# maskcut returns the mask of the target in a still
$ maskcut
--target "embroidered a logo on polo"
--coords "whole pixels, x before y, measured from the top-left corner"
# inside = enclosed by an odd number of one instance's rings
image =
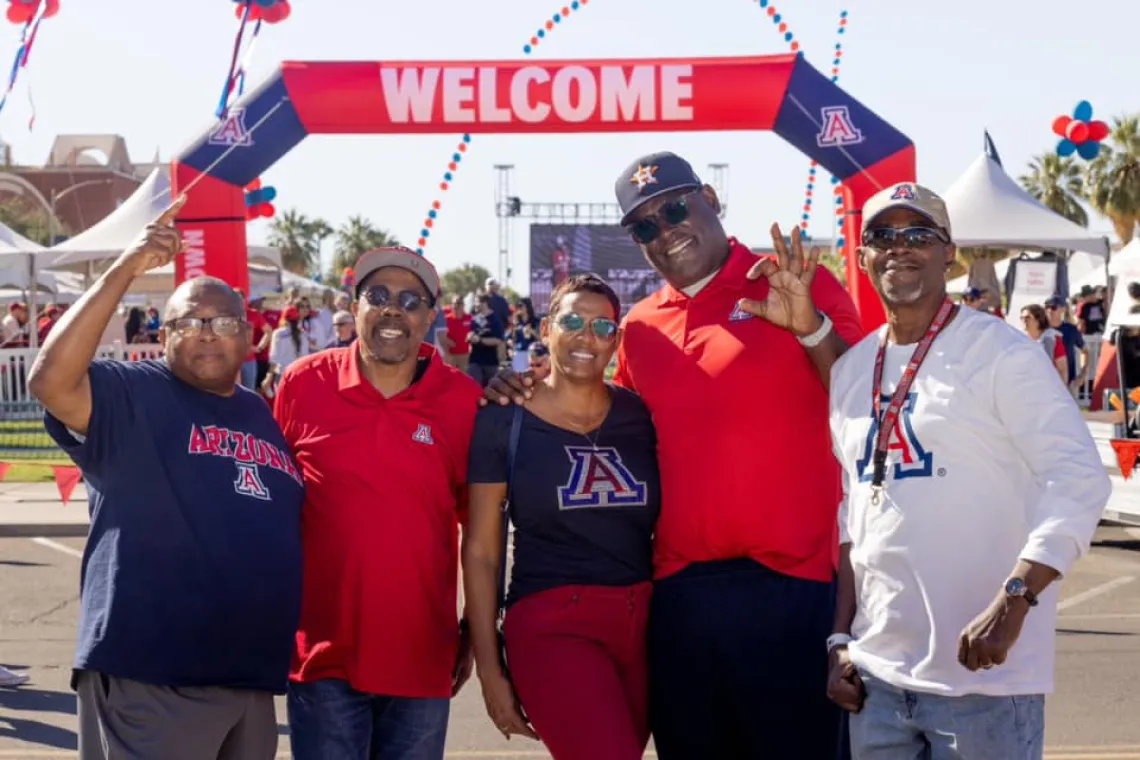
[[[412,437],[414,441],[429,445],[433,445],[434,441],[432,437],[430,426],[425,423],[420,423]]]
[[[188,454],[210,456],[231,459],[237,468],[237,476],[234,482],[234,488],[237,493],[262,500],[270,500],[271,493],[261,476],[261,468],[266,467],[286,474],[299,485],[303,485],[303,480],[291,457],[273,444],[252,434],[216,426],[199,426],[193,425],[189,434]]]
[[[624,507],[647,506],[647,487],[645,482],[638,480],[623,462],[617,450],[612,447],[582,447],[566,446],[565,450],[572,463],[571,473],[566,484],[558,488],[559,507],[563,510],[598,507]]]
[[[738,302],[736,303],[728,318],[728,322],[737,322],[746,321],[753,318],[753,315],[743,310]]]

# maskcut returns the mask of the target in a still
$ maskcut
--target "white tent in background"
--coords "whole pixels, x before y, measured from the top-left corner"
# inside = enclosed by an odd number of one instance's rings
[[[954,184],[943,195],[949,211],[955,245],[962,247],[986,247],[993,248],[1084,251],[1100,256],[1107,256],[1110,245],[1106,237],[1081,227],[1044,206],[1025,191],[984,151]]]

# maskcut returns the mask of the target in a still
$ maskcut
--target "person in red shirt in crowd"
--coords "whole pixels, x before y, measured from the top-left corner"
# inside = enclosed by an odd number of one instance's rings
[[[262,349],[267,350],[272,331],[262,312],[264,302],[262,296],[255,295],[246,301],[246,319],[252,329],[251,351],[241,368],[240,382],[242,386],[256,392],[259,387],[258,382],[258,355]]]
[[[406,248],[383,248],[363,254],[356,264],[356,343],[303,357],[286,369],[275,398],[274,413],[302,470],[306,491],[302,523],[304,559],[302,609],[287,700],[293,758],[300,760],[442,760],[451,700],[469,677],[473,662],[465,625],[457,618],[458,528],[465,508],[468,453],[481,391],[476,381],[445,363],[425,338],[435,319],[441,281],[432,264]]]
[[[472,316],[466,312],[462,297],[457,295],[452,298],[450,306],[445,309],[446,325],[446,331],[440,337],[445,351],[444,360],[450,365],[466,373],[470,355],[471,345],[468,340],[472,324]]]
[[[829,432],[828,391],[831,365],[865,333],[852,300],[837,279],[818,264],[818,250],[805,257],[797,228],[787,243],[776,224],[771,230],[777,258],[759,257],[722,229],[719,199],[683,158],[668,152],[643,156],[622,172],[614,186],[626,229],[667,284],[632,308],[624,322],[614,382],[641,395],[656,426],[663,500],[655,535],[655,579],[648,632],[651,720],[656,751],[661,760],[750,757],[833,760],[840,750],[840,713],[826,698],[827,642],[833,623],[838,506],[843,492]],[[502,372],[486,390],[488,400],[500,403],[529,398],[534,378]]]

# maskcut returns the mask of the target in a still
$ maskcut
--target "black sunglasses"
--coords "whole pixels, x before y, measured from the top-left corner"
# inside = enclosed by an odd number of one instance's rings
[[[602,340],[609,340],[613,338],[619,327],[614,320],[603,317],[597,317],[587,321],[583,316],[573,312],[560,315],[557,321],[558,326],[563,330],[569,332],[580,332],[588,326],[595,336]]]
[[[411,290],[403,290],[395,294],[396,303],[400,309],[406,312],[414,312],[429,303],[429,299],[423,295]],[[366,289],[361,293],[361,297],[374,307],[388,307],[392,302],[393,294],[386,285],[376,285]]]
[[[656,213],[631,224],[627,226],[627,231],[635,241],[641,244],[648,244],[659,237],[663,231],[662,222],[668,227],[674,227],[686,221],[690,217],[689,199],[693,196],[699,194],[701,190],[694,190],[672,201],[663,204]]]
[[[949,243],[949,239],[940,230],[928,227],[893,228],[885,227],[868,229],[863,235],[863,245],[881,250],[885,250],[900,245],[912,249],[920,249],[933,246],[937,242]]]

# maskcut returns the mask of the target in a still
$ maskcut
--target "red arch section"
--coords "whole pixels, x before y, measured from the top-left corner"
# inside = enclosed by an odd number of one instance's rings
[[[285,63],[274,76],[238,103],[223,121],[193,142],[172,165],[174,193],[188,191],[188,200],[177,221],[190,246],[176,266],[176,281],[206,274],[220,277],[237,287],[248,289],[243,188],[310,134],[557,133],[772,130],[841,180],[847,209],[861,209],[867,198],[880,188],[915,179],[914,144],[796,54],[764,57],[565,61],[485,61]],[[843,224],[850,288],[868,329],[883,322],[882,305],[854,261],[854,246],[859,237],[860,214],[849,211]],[[599,191],[610,192],[612,171],[599,170]]]

